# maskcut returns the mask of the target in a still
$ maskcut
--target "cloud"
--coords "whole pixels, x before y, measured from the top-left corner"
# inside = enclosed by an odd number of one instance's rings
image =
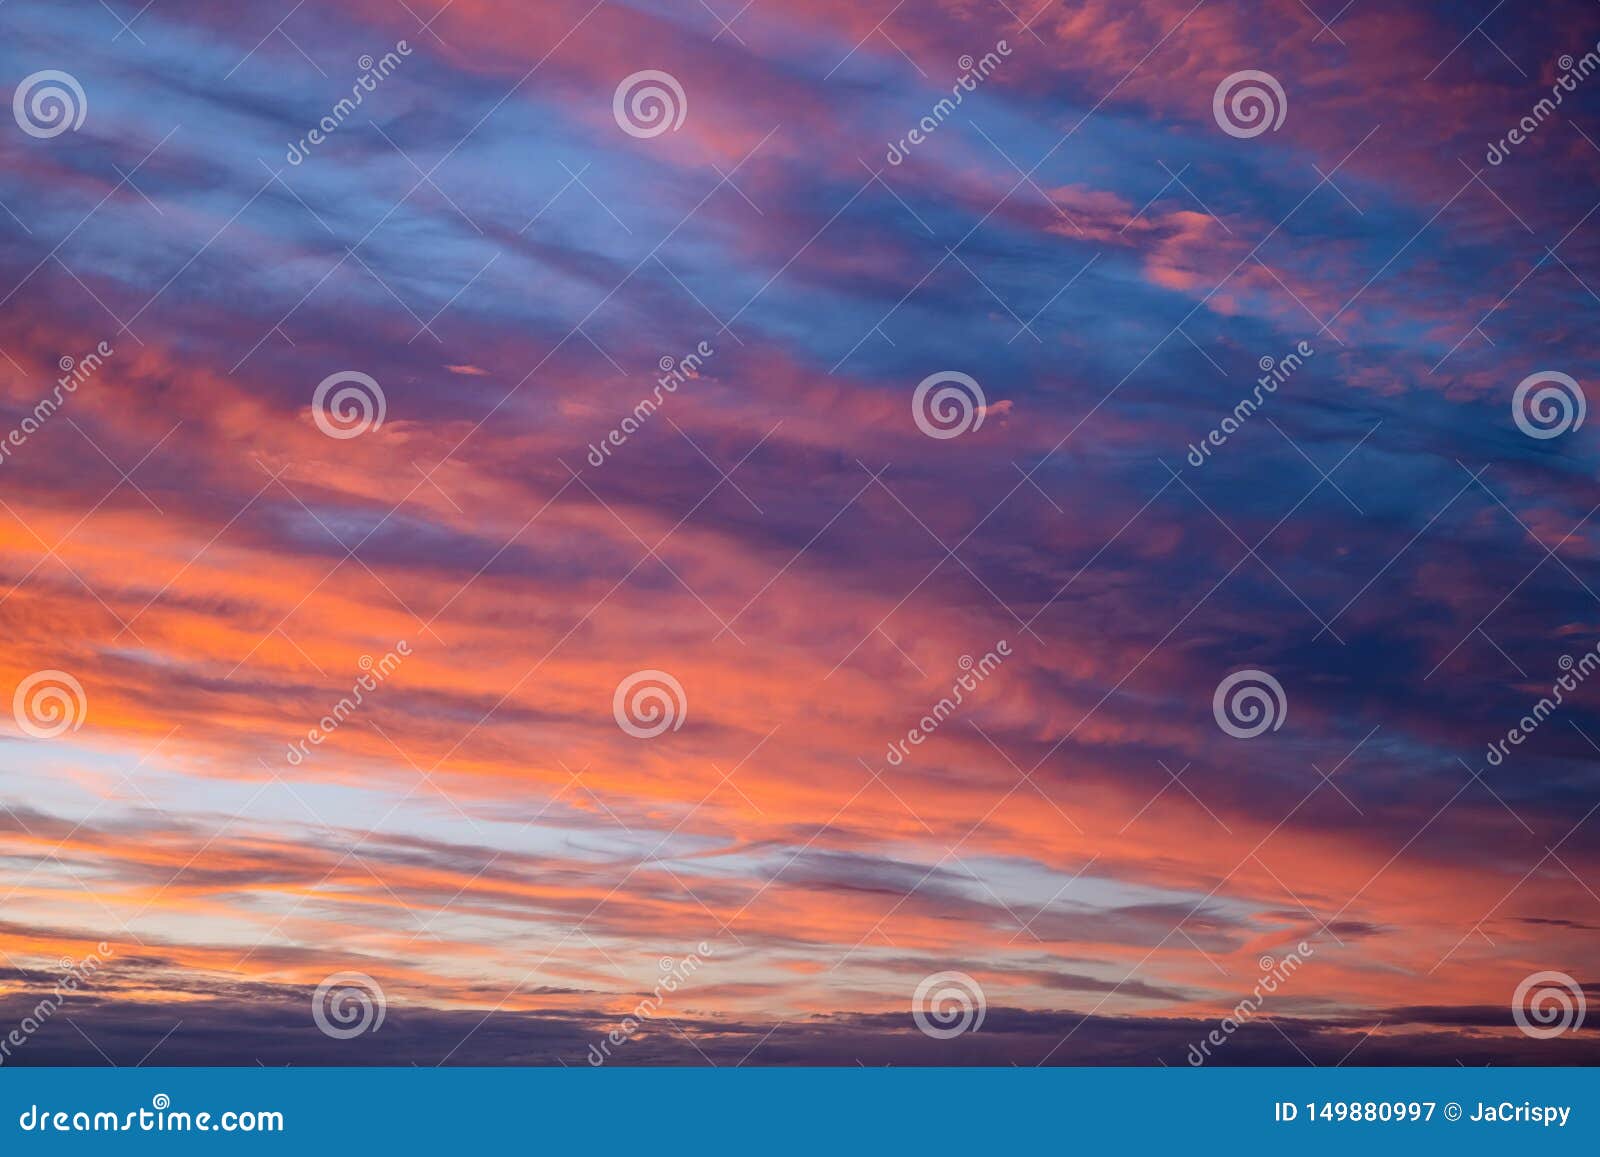
[[[295,13],[286,28],[315,58],[196,4],[151,9],[139,58],[33,0],[12,0],[20,37],[0,57],[69,48],[100,112],[49,146],[7,137],[0,198],[21,229],[0,261],[0,697],[40,670],[68,671],[87,691],[82,727],[52,744],[10,728],[0,740],[11,792],[0,815],[8,983],[27,987],[106,940],[118,955],[72,1018],[114,1058],[141,1055],[180,1019],[162,1061],[568,1063],[657,981],[661,957],[716,947],[673,1016],[707,1057],[767,1063],[1172,1063],[1271,956],[1314,942],[1305,987],[1235,1037],[1222,1064],[1360,1056],[1366,1063],[1583,1060],[1578,1040],[1544,1051],[1509,1031],[1505,1002],[1523,976],[1583,957],[1599,839],[1591,822],[1593,706],[1579,693],[1502,767],[1481,757],[1593,645],[1592,441],[1527,438],[1509,414],[1514,385],[1534,369],[1593,362],[1582,246],[1593,153],[1558,123],[1504,167],[1462,166],[1538,94],[1454,13],[1351,9],[1327,32],[1305,12],[1095,2],[1045,10],[1027,32],[1003,9],[947,2],[883,19],[843,0],[746,11],[725,36],[698,14],[457,0],[426,38],[387,0]],[[386,1035],[338,1051],[309,1024],[306,993],[349,967],[380,978],[394,1001]],[[979,978],[991,1003],[984,1034],[942,1047],[914,1033],[902,1012],[921,976],[952,967]],[[683,129],[642,140],[616,128],[611,98],[643,42],[685,86]],[[349,61],[405,35],[418,51],[304,164],[263,168],[346,91]],[[1284,79],[1290,110],[1280,133],[1238,141],[1210,119],[1215,83],[1250,66]],[[950,87],[956,60],[1005,36],[1016,51],[903,166],[875,160]],[[1212,692],[1239,668],[1269,670],[1286,690],[1285,726],[1248,742],[1216,726]],[[916,383],[952,369],[981,382],[989,421],[955,439],[928,438],[909,413]],[[636,671],[667,670],[684,690],[684,726],[643,742],[616,724],[615,690]],[[357,438],[330,438],[312,416],[318,383],[353,369],[378,383],[385,419]],[[1252,395],[1263,364],[1304,342],[1316,349],[1198,469],[1185,454]],[[653,1025],[621,1062],[701,1063],[686,1040]],[[23,1064],[87,1059],[77,1032],[53,1023]],[[1574,19],[1524,31],[1527,60],[1559,55]],[[1419,77],[1413,44],[1462,42],[1432,76]],[[1004,639],[1010,655],[980,686],[962,678]],[[703,348],[699,367],[664,387],[664,368]]]

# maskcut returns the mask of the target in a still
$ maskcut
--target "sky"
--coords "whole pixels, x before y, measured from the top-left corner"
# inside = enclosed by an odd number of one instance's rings
[[[0,346],[0,1030],[3,1064],[1582,1064],[1600,1059],[1579,1007],[1600,992],[1600,686],[1596,426],[1584,421],[1599,310],[1600,18],[1594,4],[1000,0],[305,0],[246,5],[8,0],[0,16]]]

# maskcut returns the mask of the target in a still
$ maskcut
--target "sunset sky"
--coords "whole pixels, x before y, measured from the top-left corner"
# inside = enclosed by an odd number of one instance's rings
[[[5,1064],[578,1064],[628,1016],[607,1064],[1174,1064],[1292,952],[1301,966],[1207,1063],[1595,1063],[1595,1026],[1542,1040],[1517,1029],[1512,994],[1533,973],[1559,971],[1600,997],[1600,675],[1528,729],[1524,717],[1600,640],[1600,418],[1531,432],[1514,392],[1533,374],[1593,387],[1600,314],[1600,74],[1575,79],[1553,112],[1534,112],[1600,39],[1593,2],[1389,4],[1335,0],[269,0],[259,3],[9,0],[1,8],[0,263],[0,1037],[90,953],[106,961]],[[981,1023],[948,1038],[920,1031],[912,1007],[924,978],[956,971],[980,991]],[[378,988],[382,1021],[347,1039],[319,1030],[317,986],[351,972]],[[1273,726],[1244,739],[1222,726],[1213,695],[1241,669],[1276,679]],[[1229,131],[1220,88],[1244,70],[1275,80],[1281,124]],[[21,88],[43,71],[70,74],[82,123],[43,126]],[[939,435],[913,397],[927,378],[974,408]],[[639,72],[670,76],[668,124],[624,99]],[[328,413],[340,389],[370,405],[353,430]],[[639,1002],[690,961],[689,975],[641,1019]],[[361,704],[322,726],[365,674]]]

